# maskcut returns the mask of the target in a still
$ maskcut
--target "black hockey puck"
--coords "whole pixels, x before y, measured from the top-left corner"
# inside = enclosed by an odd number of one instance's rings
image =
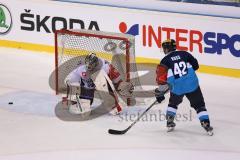
[[[10,105],[11,105],[14,103],[12,102],[7,103]]]

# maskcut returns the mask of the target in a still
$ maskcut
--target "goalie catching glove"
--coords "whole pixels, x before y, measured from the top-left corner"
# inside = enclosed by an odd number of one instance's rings
[[[124,81],[120,82],[120,83],[117,88],[117,92],[122,96],[127,97],[131,97],[133,92],[134,88],[133,84],[131,82],[127,82]]]

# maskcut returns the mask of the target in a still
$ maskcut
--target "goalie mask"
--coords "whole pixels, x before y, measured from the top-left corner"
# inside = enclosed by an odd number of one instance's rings
[[[176,50],[176,41],[172,39],[168,39],[166,40],[162,43],[162,47],[165,54],[169,54],[168,53]]]
[[[85,63],[87,70],[91,70],[90,71],[94,69],[98,64],[98,58],[95,53],[91,53],[87,55],[85,59]]]

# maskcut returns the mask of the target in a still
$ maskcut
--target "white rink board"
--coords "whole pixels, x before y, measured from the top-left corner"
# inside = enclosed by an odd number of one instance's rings
[[[9,0],[2,0],[1,3],[8,7],[12,15],[13,23],[11,31],[7,34],[1,35],[1,39],[13,41],[33,43],[54,46],[54,37],[52,31],[52,24],[56,22],[53,28],[59,29],[63,27],[63,21],[66,22],[67,28],[69,28],[71,19],[77,20],[81,22],[84,29],[89,29],[92,24],[94,30],[97,26],[101,31],[120,32],[119,26],[122,21],[127,25],[128,29],[135,24],[138,24],[138,35],[136,35],[136,55],[139,57],[144,57],[158,59],[162,58],[164,54],[160,54],[160,50],[157,46],[154,38],[150,38],[153,44],[149,47],[149,40],[144,35],[144,26],[148,27],[152,27],[154,32],[158,38],[158,44],[167,37],[167,32],[162,30],[164,28],[170,28],[174,30],[173,32],[169,32],[172,38],[176,38],[176,30],[180,31],[179,32],[178,36],[183,38],[178,39],[180,46],[190,48],[190,32],[195,30],[198,34],[192,37],[198,39],[198,35],[202,35],[202,40],[198,42],[201,46],[194,44],[192,54],[199,59],[200,64],[228,68],[239,69],[240,65],[239,61],[240,57],[240,39],[239,30],[240,20],[238,19],[200,16],[158,12],[129,9],[123,9],[119,8],[98,6],[82,4],[58,2],[46,2],[23,0],[25,1]],[[222,54],[212,53],[204,53],[204,48],[213,46],[216,47],[217,35],[227,36],[229,44],[225,46],[225,49],[222,49]],[[39,29],[37,29],[37,21],[41,22],[45,21]],[[235,53],[231,52],[228,47],[234,48]],[[74,28],[77,29],[81,27],[74,23]],[[206,32],[214,34],[213,35],[206,37]],[[202,48],[203,53],[199,54],[199,48]],[[235,36],[235,40],[229,39],[229,37]],[[33,31],[23,30],[24,27]],[[145,47],[143,41],[147,39]],[[146,35],[148,35],[149,31],[145,31]],[[208,41],[208,46],[206,43],[205,37]],[[47,34],[46,29],[51,32]],[[226,43],[223,38],[222,43]],[[219,37],[217,41],[221,41]],[[158,34],[158,29],[160,30]]]

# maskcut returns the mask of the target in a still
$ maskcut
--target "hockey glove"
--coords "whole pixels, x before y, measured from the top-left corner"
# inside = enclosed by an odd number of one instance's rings
[[[166,85],[161,85],[157,88],[155,90],[155,96],[158,102],[161,103],[165,98],[164,94],[165,96],[165,92],[166,94],[169,90],[170,89],[168,84],[164,84]]]
[[[155,90],[155,94],[156,100],[159,102],[157,103],[161,103],[164,99],[165,101],[165,97],[164,94],[161,93],[157,87]]]

